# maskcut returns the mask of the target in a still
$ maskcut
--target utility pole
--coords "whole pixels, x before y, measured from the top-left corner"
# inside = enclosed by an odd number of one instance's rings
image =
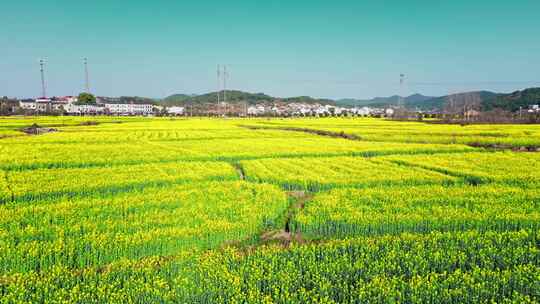
[[[83,61],[84,61],[85,77],[85,87],[86,93],[90,93],[89,81],[88,64],[87,58],[84,58]]]
[[[224,115],[227,115],[228,108],[227,101],[227,94],[226,96],[227,88],[227,80],[229,75],[227,70],[227,66],[225,65],[223,65],[223,100],[225,108]]]
[[[451,90],[450,93],[448,97],[450,99],[448,100],[449,106],[449,114],[451,114],[453,116],[455,110],[454,109],[454,96]]]
[[[46,98],[46,86],[45,82],[44,67],[45,63],[43,59],[40,59],[40,70],[41,76],[42,94],[42,98]]]
[[[220,113],[220,103],[221,85],[221,67],[218,63],[217,68],[217,80],[218,84],[217,91],[217,103],[216,112],[219,117]]]

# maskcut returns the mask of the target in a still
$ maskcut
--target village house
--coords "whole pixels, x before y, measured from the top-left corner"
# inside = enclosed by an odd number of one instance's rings
[[[65,108],[66,112],[70,114],[102,114],[105,112],[105,108],[101,105],[78,105],[74,103],[70,103],[65,106]]]
[[[127,115],[148,115],[153,113],[153,104],[119,104],[105,103],[104,106],[107,111],[112,114]]]
[[[174,115],[183,115],[184,113],[184,107],[177,106],[167,107],[167,113]]]
[[[26,100],[20,100],[19,103],[19,107],[23,109],[24,110],[32,110],[32,111],[36,110],[37,105],[35,101],[35,100],[28,99]]]

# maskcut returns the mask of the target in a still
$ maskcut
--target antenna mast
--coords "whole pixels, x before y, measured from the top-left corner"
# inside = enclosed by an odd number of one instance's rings
[[[41,77],[42,93],[42,97],[45,98],[46,98],[46,87],[45,83],[44,68],[45,63],[43,59],[40,59],[40,69]]]

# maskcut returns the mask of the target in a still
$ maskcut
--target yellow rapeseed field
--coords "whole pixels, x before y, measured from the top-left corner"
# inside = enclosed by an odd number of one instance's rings
[[[540,128],[535,125],[450,125],[365,118],[281,119],[146,118],[140,117],[0,117],[0,303],[463,303],[535,303],[540,301],[540,155],[535,152],[540,145]],[[41,135],[27,135],[20,130],[35,123],[55,130]]]

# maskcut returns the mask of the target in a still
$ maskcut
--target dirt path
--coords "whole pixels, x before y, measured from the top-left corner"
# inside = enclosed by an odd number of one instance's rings
[[[484,148],[490,150],[500,151],[505,150],[510,150],[516,152],[540,152],[540,146],[533,145],[527,146],[516,146],[501,144],[478,143],[470,143],[466,145],[476,148]]]
[[[293,220],[297,213],[304,209],[306,203],[313,198],[313,194],[303,191],[292,191],[287,193],[292,202],[288,209],[286,214],[285,223],[283,228],[278,230],[267,231],[260,236],[261,242],[263,244],[276,242],[280,243],[285,246],[289,246],[291,242],[304,242],[300,231],[291,231],[291,221]]]
[[[235,163],[231,163],[231,164],[235,169],[239,176],[240,180],[246,181],[246,175],[243,168],[240,163],[234,162]]]
[[[324,130],[311,129],[307,128],[287,127],[273,127],[257,126],[253,126],[241,125],[241,127],[253,130],[279,130],[286,131],[301,132],[318,135],[323,136],[338,138],[342,138],[350,140],[361,140],[361,137],[353,134],[349,134],[342,132],[336,132]]]

